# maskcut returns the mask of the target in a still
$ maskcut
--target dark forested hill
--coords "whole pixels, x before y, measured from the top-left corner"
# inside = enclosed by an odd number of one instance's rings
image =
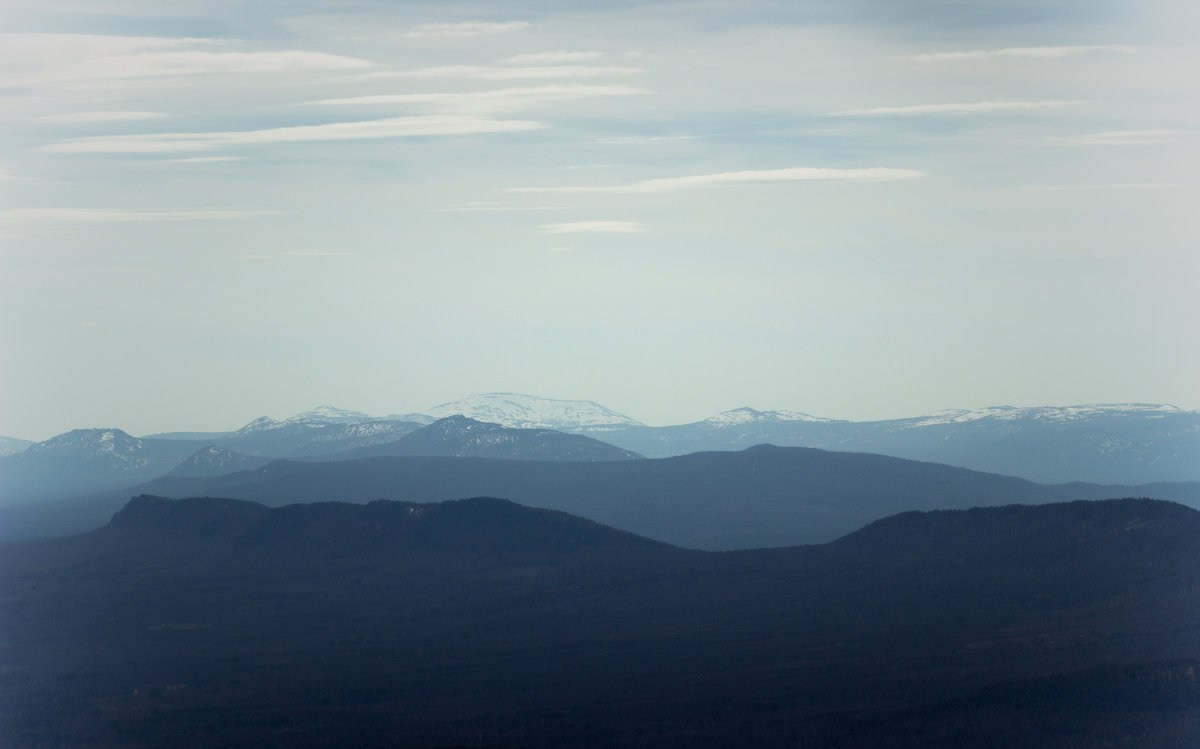
[[[684,551],[568,516],[487,499],[432,505],[378,502],[363,506],[324,504],[278,508],[220,499],[165,500],[145,497],[132,501],[103,530],[72,538],[0,546],[1,730],[10,747],[287,746],[760,747],[1195,747],[1200,740],[1200,638],[1200,513],[1169,503],[1130,500],[901,514],[823,546],[720,553]]]

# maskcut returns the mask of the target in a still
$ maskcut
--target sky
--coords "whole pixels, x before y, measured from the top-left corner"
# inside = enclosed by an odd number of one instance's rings
[[[280,419],[324,403],[378,415],[413,412],[474,393],[503,391],[596,401],[649,424],[687,423],[742,405],[858,420],[909,417],[946,409],[1144,401],[1200,409],[1200,250],[1195,223],[1200,161],[1200,7],[1190,0],[954,0],[752,0],[699,2],[393,1],[0,0],[0,434],[37,441],[76,427],[117,427],[133,433],[235,429],[263,414]]]

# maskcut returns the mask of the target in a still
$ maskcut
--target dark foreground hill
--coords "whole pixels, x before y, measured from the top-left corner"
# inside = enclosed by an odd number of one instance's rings
[[[772,747],[1193,747],[1200,743],[1200,594],[1200,514],[1175,504],[1136,500],[907,514],[886,519],[824,546],[723,553],[686,552],[567,516],[486,499],[443,504],[306,505],[272,509],[241,501],[138,498],[103,529],[84,536],[0,547],[1,730],[6,746],[173,747],[243,746]]]
[[[216,477],[166,477],[120,492],[66,502],[0,511],[0,531],[6,539],[86,532],[103,525],[131,496],[144,493],[170,497],[225,496],[274,505],[315,501],[365,502],[377,499],[429,502],[476,496],[501,496],[526,505],[557,509],[678,546],[717,550],[827,542],[886,515],[905,511],[1132,496],[1184,499],[1169,492],[1151,494],[1126,487],[1047,486],[1009,477],[876,455],[759,446],[735,453],[700,453],[668,459],[595,462],[556,462],[449,458],[385,457],[327,463],[278,461],[257,470]]]

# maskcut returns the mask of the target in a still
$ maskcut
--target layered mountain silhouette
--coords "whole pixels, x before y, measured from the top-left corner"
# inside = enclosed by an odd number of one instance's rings
[[[100,428],[74,430],[30,446],[18,453],[0,457],[0,487],[4,504],[61,498],[137,484],[165,474],[204,444],[183,440],[136,438],[119,429]]]
[[[339,459],[381,456],[481,457],[517,460],[554,461],[604,461],[640,459],[640,455],[585,436],[538,428],[511,428],[458,415],[443,418],[412,432],[395,442],[362,448],[333,456]]]
[[[880,454],[952,465],[1050,483],[1081,481],[1130,485],[1158,481],[1200,481],[1200,412],[1153,404],[1122,404],[1065,407],[1027,408],[1000,407],[975,411],[950,411],[915,418],[861,422],[819,418],[796,412],[738,409],[692,424],[662,427],[635,425],[615,427],[594,434],[599,438],[653,458],[707,450],[735,450],[762,443]]]
[[[0,548],[0,622],[5,651],[0,702],[6,746],[201,746],[844,747],[1149,746],[1183,749],[1200,743],[1200,645],[1192,625],[1200,614],[1200,513],[1167,502],[1125,500],[907,513],[883,519],[825,546],[718,553],[687,551],[627,535],[571,516],[486,498],[446,503],[316,504],[275,508],[235,500],[138,497],[96,533]]]
[[[325,460],[374,455],[469,456],[538,461],[630,460],[641,456],[585,436],[567,434],[546,429],[515,429],[456,416],[423,426],[411,422],[359,419],[360,414],[324,407],[281,422],[263,418],[226,437],[207,444],[188,439],[139,439],[115,429],[77,430],[34,445],[19,454],[0,458],[1,506],[68,498],[138,484],[160,476],[217,476],[262,466],[279,457]]]
[[[263,466],[271,462],[273,458],[246,455],[215,445],[208,445],[195,453],[173,468],[167,475],[185,477],[219,476],[244,470],[252,470]]]
[[[886,515],[916,509],[951,509],[1012,503],[1034,504],[1075,499],[1145,495],[1128,487],[1048,486],[1003,476],[876,455],[761,446],[738,452],[700,453],[667,459],[584,462],[530,461],[433,457],[383,457],[333,462],[277,461],[258,469],[216,477],[164,477],[125,490],[59,504],[44,504],[0,515],[9,538],[86,532],[105,523],[132,495],[149,494],[171,497],[222,496],[277,505],[335,500],[361,503],[379,499],[424,502],[494,495],[532,506],[564,511],[631,532],[689,548],[738,549],[826,542]],[[1160,486],[1159,495],[1182,499],[1200,500],[1200,485]]]

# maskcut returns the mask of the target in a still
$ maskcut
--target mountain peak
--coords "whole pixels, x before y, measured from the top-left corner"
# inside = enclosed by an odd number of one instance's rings
[[[344,423],[370,419],[368,414],[361,412],[337,408],[329,405],[323,405],[291,417],[284,421],[289,422],[317,422],[325,424]]]
[[[726,411],[704,420],[702,423],[714,426],[733,426],[751,423],[787,421],[795,421],[829,423],[836,420],[814,416],[802,412],[786,410],[760,411],[747,407],[741,407]]]
[[[202,448],[190,456],[170,471],[169,476],[179,476],[193,477],[216,476],[260,467],[270,461],[270,458],[249,456],[214,444]]]
[[[122,430],[114,428],[91,428],[72,430],[31,446],[34,453],[45,451],[60,452],[85,450],[89,452],[118,454],[140,449],[143,445],[142,440],[131,436]]]
[[[592,401],[551,399],[525,394],[496,392],[472,395],[459,400],[441,404],[424,412],[435,419],[458,414],[479,420],[514,428],[541,428],[565,431],[591,430],[642,425],[638,421]]]
[[[573,434],[545,428],[515,428],[458,414],[441,418],[406,435],[396,442],[360,451],[359,455],[374,454],[461,457],[483,457],[503,459],[570,461],[584,462],[639,459],[640,455],[581,434]]]

